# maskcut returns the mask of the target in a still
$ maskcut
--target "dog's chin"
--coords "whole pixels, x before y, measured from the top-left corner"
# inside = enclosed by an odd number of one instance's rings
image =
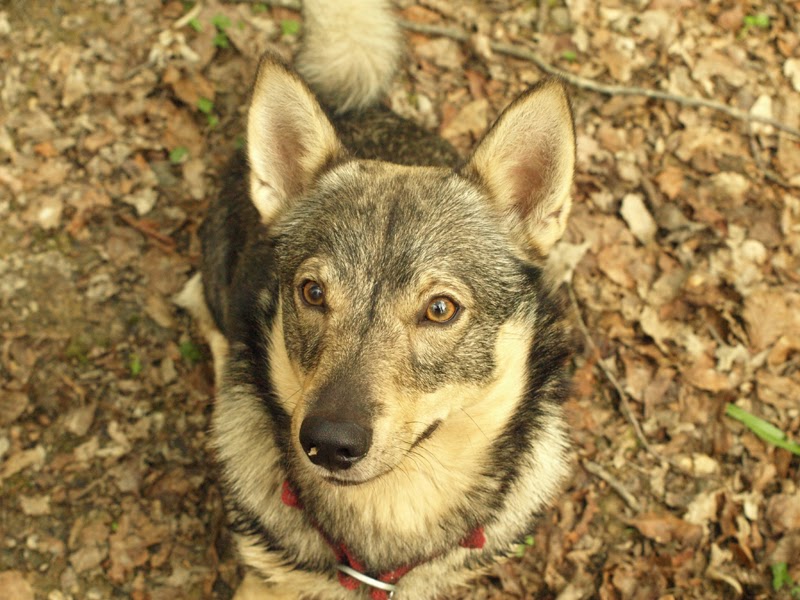
[[[361,479],[346,479],[332,475],[323,477],[324,481],[336,487],[353,487],[363,485],[372,481],[380,477],[382,474]]]
[[[309,464],[302,466],[301,471],[296,473],[301,479],[306,481],[306,484],[313,482],[323,482],[332,486],[342,488],[351,488],[365,485],[375,481],[391,473],[396,466],[391,467],[378,470],[367,468],[354,468],[349,470],[339,471],[331,471]]]

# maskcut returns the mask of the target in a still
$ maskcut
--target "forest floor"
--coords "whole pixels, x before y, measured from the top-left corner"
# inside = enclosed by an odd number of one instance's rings
[[[800,440],[800,136],[800,1],[670,0],[570,2],[401,0],[410,55],[388,98],[394,110],[440,132],[465,154],[507,103],[544,74],[531,60],[508,55],[506,45],[534,54],[569,75],[576,122],[578,163],[571,223],[552,259],[564,270],[585,345],[575,362],[575,389],[567,405],[574,442],[574,477],[518,555],[462,595],[468,599],[517,598],[603,599],[800,597],[800,456],[762,439],[725,411],[729,403],[772,424],[771,437]],[[213,384],[209,354],[187,316],[170,302],[198,262],[197,229],[230,152],[242,143],[242,117],[257,57],[268,47],[290,57],[303,23],[297,11],[260,4],[147,0],[5,0],[0,3],[0,596],[5,600],[230,598],[240,575],[229,541],[207,435]],[[632,87],[720,103],[734,112],[629,92]],[[598,92],[591,81],[625,88]]]

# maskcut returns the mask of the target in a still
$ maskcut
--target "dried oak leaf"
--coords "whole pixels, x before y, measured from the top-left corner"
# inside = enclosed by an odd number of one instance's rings
[[[16,570],[0,571],[0,590],[2,590],[2,597],[6,600],[34,600],[34,593],[33,588],[27,580],[22,572]]]
[[[787,532],[800,530],[800,490],[793,493],[785,493],[772,496],[769,500],[767,505],[766,516],[773,530],[779,532]]]
[[[111,564],[107,574],[114,583],[120,583],[126,580],[136,567],[144,565],[150,557],[148,547],[166,541],[170,528],[166,525],[157,525],[150,521],[138,508],[134,507],[133,511],[123,514],[119,521],[117,531],[109,537],[110,547],[109,553]]]
[[[642,535],[659,543],[665,544],[672,542],[677,542],[689,545],[697,544],[701,539],[703,534],[702,526],[688,522],[669,513],[648,512],[628,520],[627,523],[637,528]]]
[[[747,331],[753,350],[757,352],[765,349],[772,345],[781,335],[800,335],[800,294],[789,293],[772,289],[753,293],[745,299],[745,306],[743,312],[743,316],[747,326]]]

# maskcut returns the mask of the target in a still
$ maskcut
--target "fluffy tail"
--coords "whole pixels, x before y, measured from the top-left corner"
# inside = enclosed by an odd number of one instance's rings
[[[304,36],[295,64],[298,71],[323,101],[340,113],[369,106],[385,93],[392,79],[402,52],[401,37],[399,27],[388,0],[303,0]]]

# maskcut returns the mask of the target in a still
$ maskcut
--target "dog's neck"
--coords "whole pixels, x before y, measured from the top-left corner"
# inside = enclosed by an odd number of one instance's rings
[[[306,518],[317,530],[320,536],[331,549],[338,562],[338,580],[343,587],[353,590],[358,588],[363,583],[371,587],[370,596],[372,600],[390,600],[395,586],[401,578],[414,568],[427,561],[421,560],[401,565],[388,571],[380,572],[371,572],[367,563],[357,557],[344,542],[335,540],[314,518],[313,514],[306,512]],[[485,544],[486,540],[483,527],[479,527],[459,541],[459,547],[480,550]],[[298,510],[304,510],[300,500],[287,479],[282,486],[281,499],[282,503]],[[439,555],[434,555],[427,559],[432,560]]]

